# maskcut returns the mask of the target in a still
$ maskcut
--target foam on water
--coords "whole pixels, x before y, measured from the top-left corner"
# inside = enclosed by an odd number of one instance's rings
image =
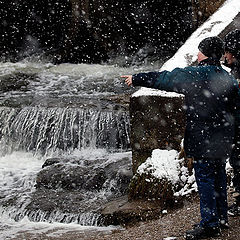
[[[7,191],[19,190],[20,188],[25,189],[31,190],[33,186],[35,177],[36,177],[36,173],[41,169],[41,165],[43,164],[43,158],[42,160],[40,156],[35,155],[35,157],[32,153],[20,152],[14,152],[10,154],[3,156],[0,157],[0,191],[1,193]]]
[[[104,234],[110,233],[114,230],[120,228],[111,226],[107,227],[90,226],[83,226],[74,221],[70,223],[62,223],[54,221],[48,222],[45,221],[35,222],[30,221],[28,217],[20,218],[20,221],[15,221],[14,216],[22,211],[24,217],[24,207],[29,203],[29,196],[35,189],[35,181],[37,173],[41,170],[41,166],[46,158],[35,154],[24,152],[13,152],[13,153],[0,157],[0,197],[5,201],[12,198],[14,195],[17,199],[17,206],[6,207],[0,206],[0,239],[25,239],[18,237],[26,233],[32,236],[43,235],[47,237],[57,237],[72,232],[75,234],[92,234],[98,232],[104,232]],[[101,163],[103,166],[109,162],[115,162],[124,157],[130,157],[131,153],[129,152],[108,153],[105,149],[85,149],[81,151],[77,150],[73,151],[71,155],[66,154],[66,158],[70,157],[73,158],[87,159],[90,161],[95,161],[99,159],[105,158],[107,162]],[[104,191],[100,191],[97,197],[104,198],[106,193]],[[61,213],[56,213],[55,219],[61,219]],[[55,157],[53,153],[51,157]]]
[[[54,222],[53,223],[41,222],[32,222],[26,217],[18,222],[13,221],[6,217],[5,219],[1,219],[0,228],[0,238],[5,240],[6,239],[25,239],[24,236],[26,234],[31,235],[35,239],[34,237],[44,236],[44,239],[48,237],[56,237],[56,239],[64,234],[68,234],[73,233],[76,235],[85,234],[83,235],[100,233],[109,234],[114,230],[119,229],[123,229],[118,226],[98,227],[94,226],[82,226],[75,223],[71,223],[67,224]],[[4,223],[1,221],[4,220]]]

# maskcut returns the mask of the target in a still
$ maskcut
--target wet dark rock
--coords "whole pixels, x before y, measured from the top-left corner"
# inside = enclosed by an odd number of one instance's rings
[[[97,185],[99,186],[100,182],[98,182],[98,178],[96,176],[95,183],[93,178],[89,174],[89,169],[85,167],[81,166],[65,164],[61,163],[56,163],[58,164],[53,164],[47,167],[46,167],[38,174],[36,182],[36,187],[38,188],[45,187],[43,188],[56,189],[61,188],[70,190],[73,189],[80,189],[84,188],[84,186],[88,188],[92,187],[93,188]],[[88,184],[85,183],[87,182]]]
[[[122,194],[126,194],[128,193],[129,183],[130,183],[129,179],[132,179],[132,170],[128,169],[120,169],[117,173],[117,180],[118,192],[119,190]]]
[[[42,166],[42,168],[44,168],[50,166],[54,164],[59,163],[63,160],[59,158],[48,158],[50,159],[46,159],[46,160]]]
[[[128,196],[123,196],[108,203],[104,205],[103,206],[101,210],[102,220],[103,225],[132,225],[136,223],[136,222],[149,220],[154,219],[158,219],[163,214],[162,211],[166,207],[163,205],[158,201],[139,200],[129,201],[127,197]]]
[[[31,201],[26,205],[24,215],[19,215],[17,221],[27,215],[31,221],[47,221],[49,222],[54,221],[68,223],[72,222],[76,222],[82,225],[100,224],[100,219],[98,219],[99,214],[98,213],[99,206],[102,206],[104,202],[102,199],[97,199],[93,201],[86,199],[86,194],[78,191],[69,191],[65,189],[63,190],[59,189],[55,190],[43,188],[44,189],[39,189],[35,192],[31,193]],[[89,198],[94,197],[92,194]],[[95,220],[93,219],[96,215]]]
[[[30,194],[30,200],[25,209],[25,214],[34,221],[45,220],[50,222],[54,215],[64,218],[61,221],[65,222],[66,218],[71,219],[71,216],[82,224],[81,215],[86,213],[95,214],[99,217],[97,220],[99,225],[105,224],[105,215],[101,213],[101,209],[105,204],[113,199],[117,199],[127,193],[128,186],[130,182],[132,175],[130,159],[126,158],[118,159],[118,161],[109,161],[106,159],[97,159],[93,160],[79,159],[74,158],[70,159],[56,158],[47,159],[43,166],[45,167],[38,173],[36,181],[36,191]],[[97,192],[102,191],[107,197],[99,197]],[[17,218],[21,219],[24,216],[18,216]],[[117,223],[115,220],[113,222]]]
[[[14,95],[16,96],[10,96],[4,100],[3,98],[0,103],[0,106],[15,107],[20,107],[22,108],[28,106],[35,107],[35,106],[39,107],[54,108],[58,107],[59,108],[66,108],[97,109],[103,111],[117,111],[126,112],[128,111],[129,97],[128,95],[124,95],[108,96],[102,97],[101,99],[97,98],[98,99],[91,98],[91,99],[80,96],[66,96],[62,97],[35,95],[21,96]]]
[[[5,75],[0,77],[0,91],[6,92],[9,91],[17,90],[21,89],[22,90],[26,90],[28,85],[30,81],[34,79],[34,75],[30,75],[23,73],[14,73],[16,74]]]
[[[96,172],[92,174],[88,174],[87,179],[83,185],[82,188],[86,189],[99,190],[100,190],[107,179],[106,174],[104,170],[105,169],[98,169],[97,172]]]
[[[77,191],[68,191],[66,190],[52,191],[48,189],[42,189],[33,193],[31,197],[32,198],[31,203],[27,205],[26,209],[30,211],[36,211],[40,210],[44,212],[50,212],[54,211],[59,210],[62,212],[67,212],[78,213],[80,208],[79,205],[80,203],[84,198],[83,194]]]
[[[122,194],[126,193],[128,188],[129,183],[132,176],[131,165],[128,158],[124,158],[116,162],[111,162],[105,165],[106,159],[99,159],[93,162],[93,161],[73,159],[69,161],[69,160],[58,158],[48,158],[43,165],[43,169],[38,173],[36,180],[36,188],[58,189],[77,190],[83,190],[96,191],[101,190],[104,186],[104,184],[106,189],[111,180],[115,180],[117,187],[111,186],[110,189],[113,193],[117,193]],[[97,164],[100,167],[96,167]]]

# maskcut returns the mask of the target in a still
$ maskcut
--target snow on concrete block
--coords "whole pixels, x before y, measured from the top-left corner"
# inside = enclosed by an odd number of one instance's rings
[[[137,171],[130,184],[129,193],[130,199],[147,199],[152,200],[154,199],[160,202],[162,206],[174,204],[174,193],[181,185],[181,181],[179,176],[181,167],[180,164],[181,160],[178,160],[178,151],[174,150],[167,150],[155,149],[150,157],[143,163],[138,167]]]
[[[175,94],[170,97],[163,95],[157,95],[132,97],[130,100],[130,112],[131,134],[131,140],[133,168],[133,173],[136,173],[138,166],[145,162],[148,157],[150,157],[154,149],[168,149],[166,150],[174,149],[179,151],[181,142],[184,136],[185,122],[185,116],[183,108],[184,96]]]

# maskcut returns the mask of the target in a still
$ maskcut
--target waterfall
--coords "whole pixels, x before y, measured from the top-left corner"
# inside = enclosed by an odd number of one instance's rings
[[[131,91],[123,86],[117,77],[126,70],[117,67],[104,65],[71,64],[53,65],[29,62],[19,62],[17,63],[0,63],[0,74],[5,81],[12,84],[12,75],[17,82],[21,80],[18,72],[24,73],[24,81],[28,82],[24,88],[15,89],[0,93],[0,226],[1,232],[0,237],[9,235],[10,230],[21,231],[23,225],[25,229],[36,224],[48,224],[49,229],[61,223],[67,228],[74,223],[79,226],[96,227],[103,226],[103,217],[99,208],[111,200],[125,195],[131,176],[130,125],[128,109],[128,97]],[[58,162],[43,168],[44,163],[58,159]],[[48,186],[39,184],[39,179],[44,179]],[[70,188],[65,188],[64,181],[69,184]],[[52,181],[57,183],[51,185]],[[33,77],[28,78],[29,74]]]
[[[0,110],[0,122],[1,126],[0,137],[0,142],[1,152],[4,154],[23,150],[29,152],[40,153],[45,156],[57,151],[64,152],[70,152],[76,149],[95,148],[103,148],[110,151],[119,150],[126,150],[130,148],[129,127],[129,117],[127,113],[122,111],[103,111],[96,109],[61,108],[26,107],[21,109],[1,107]]]
[[[26,215],[30,221],[37,222],[50,222],[71,223],[75,223],[79,224],[83,226],[97,226],[101,225],[101,223],[100,214],[89,212],[84,213],[80,214],[67,213],[63,213],[59,211],[54,211],[50,213],[47,213],[40,210],[34,211],[28,211],[24,209],[18,209],[14,207],[10,207],[6,209],[7,208],[0,207],[0,215],[4,216],[5,218],[14,219],[15,221],[19,221],[23,219]]]

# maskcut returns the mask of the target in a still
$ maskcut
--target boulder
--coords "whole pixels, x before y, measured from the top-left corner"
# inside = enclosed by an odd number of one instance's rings
[[[85,189],[94,191],[95,190],[99,190],[106,181],[106,175],[103,169],[100,168],[95,171],[91,168],[83,166],[61,162],[56,162],[46,167],[38,173],[36,181],[36,187],[39,188],[58,189],[60,188],[68,190]],[[47,162],[49,163],[49,159]],[[47,163],[42,166],[46,165]]]
[[[6,75],[0,77],[0,91],[6,92],[20,89],[22,90],[27,89],[29,82],[35,78],[35,75],[33,74],[27,74],[19,72],[14,74]]]
[[[102,225],[120,225],[124,226],[128,225],[132,225],[137,222],[142,221],[159,218],[162,214],[163,206],[162,207],[158,201],[137,200],[133,201],[129,201],[127,197],[128,196],[124,196],[107,203],[103,205],[101,210],[100,212],[102,217],[101,221]]]
[[[123,194],[126,196],[129,183],[132,177],[131,160],[127,157],[123,157],[116,160],[112,160],[101,158],[93,160],[91,159],[80,159],[72,157],[72,159],[56,158],[48,158],[43,165],[43,169],[38,174],[36,180],[36,190],[30,194],[28,202],[24,202],[24,211],[16,216],[16,220],[20,220],[27,215],[33,221],[49,221],[70,222],[74,221],[84,225],[103,225],[105,222],[105,215],[101,213],[103,206],[114,199],[122,198]],[[11,207],[11,202],[8,201],[7,206]]]

